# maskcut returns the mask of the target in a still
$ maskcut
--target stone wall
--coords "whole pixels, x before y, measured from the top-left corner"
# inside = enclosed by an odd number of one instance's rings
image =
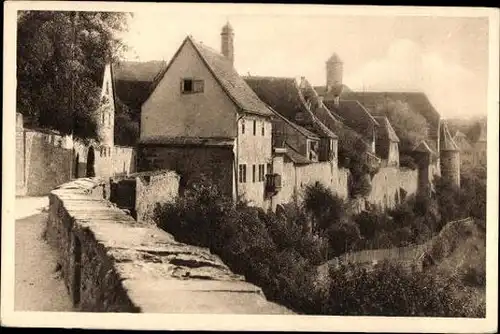
[[[173,146],[150,144],[143,144],[138,149],[138,172],[152,171],[164,169],[174,171],[181,176],[183,185],[202,176],[213,182],[219,186],[222,192],[228,196],[233,196],[233,182],[235,178],[234,159],[234,154],[231,147],[178,146]]]
[[[84,312],[128,312],[171,313],[290,314],[288,309],[267,301],[259,288],[244,281],[243,277],[233,274],[222,261],[206,249],[179,243],[169,234],[153,226],[139,223],[104,198],[108,192],[108,184],[97,179],[79,179],[63,185],[52,191],[49,196],[50,204],[46,235],[48,242],[57,249],[63,277],[76,307]]]
[[[405,197],[412,195],[414,195],[417,193],[418,181],[418,170],[414,170],[405,168],[401,168],[403,169],[400,169],[400,186],[403,191],[405,192],[400,194],[403,201]]]
[[[113,175],[127,175],[136,172],[136,152],[135,148],[131,147],[119,146],[115,146],[114,151],[112,156],[113,162]]]
[[[29,195],[33,196],[40,195],[46,195],[55,187],[70,180],[72,175],[72,150],[62,147],[62,136],[50,133],[24,129],[23,132],[23,139],[19,138],[18,144],[24,145],[24,154],[21,147],[15,149],[20,150],[17,157],[23,161],[18,163],[19,168],[24,167],[24,175],[17,176],[19,185],[22,181],[18,178],[24,177],[24,187],[25,191],[20,195]]]
[[[141,173],[136,176],[136,202],[135,209],[137,216],[137,221],[145,223],[154,223],[154,210],[157,204],[171,202],[175,200],[179,193],[179,186],[180,176],[174,172],[170,171],[160,171],[152,173]]]
[[[367,197],[367,201],[371,204],[383,208],[394,208],[399,202],[399,195],[400,181],[399,168],[395,167],[386,167],[380,169],[378,173],[372,178],[372,189],[370,193]]]

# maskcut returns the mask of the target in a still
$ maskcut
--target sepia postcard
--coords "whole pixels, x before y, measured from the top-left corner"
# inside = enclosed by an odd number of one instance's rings
[[[8,327],[32,327],[152,330],[220,330],[486,333],[497,332],[499,55],[499,9],[262,4],[6,1],[4,8],[4,45],[1,323]]]

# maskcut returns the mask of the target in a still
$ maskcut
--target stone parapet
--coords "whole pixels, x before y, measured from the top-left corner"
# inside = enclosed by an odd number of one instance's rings
[[[98,179],[78,179],[60,186],[49,194],[50,203],[46,234],[47,240],[58,250],[60,267],[67,287],[74,304],[79,310],[89,312],[208,313],[253,314],[290,314],[290,310],[266,300],[260,288],[246,282],[242,276],[232,273],[224,263],[207,249],[177,242],[171,235],[149,224],[138,223],[129,215],[105,199],[107,183]]]

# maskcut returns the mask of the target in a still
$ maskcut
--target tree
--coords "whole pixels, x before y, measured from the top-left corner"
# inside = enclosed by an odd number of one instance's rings
[[[413,110],[411,108],[408,104],[399,100],[394,101],[390,99],[386,104],[377,106],[377,111],[382,113],[387,117],[400,140],[400,146],[402,151],[409,151],[428,136],[428,124],[425,118]]]
[[[72,133],[79,138],[96,138],[96,122],[94,114],[99,105],[99,99],[104,66],[108,62],[117,59],[127,48],[117,34],[127,29],[127,18],[132,14],[113,12],[69,12],[47,11],[24,11],[18,15],[17,38],[17,109],[36,126],[51,128],[66,134]]]

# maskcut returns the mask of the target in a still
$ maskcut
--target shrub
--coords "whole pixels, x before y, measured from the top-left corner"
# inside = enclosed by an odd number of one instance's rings
[[[409,155],[401,154],[400,159],[400,167],[404,167],[407,168],[414,170],[418,169],[418,166],[413,157]]]
[[[469,266],[464,269],[460,272],[460,277],[463,283],[468,286],[485,287],[486,281],[486,274],[485,269],[484,267],[480,268],[473,267]]]
[[[307,185],[304,192],[303,204],[305,211],[313,217],[314,221],[314,231],[324,231],[331,225],[339,222],[346,217],[346,211],[343,200],[332,192],[333,191],[322,184],[322,183],[317,182],[313,185]]]
[[[407,271],[397,264],[385,262],[368,271],[360,266],[345,266],[338,269],[330,269],[330,285],[327,293],[328,297],[323,305],[324,314],[339,315],[401,316],[430,316],[453,317],[484,317],[484,309],[472,307],[466,297],[460,298],[455,293],[456,286],[447,285],[447,281],[439,278],[434,274]]]

